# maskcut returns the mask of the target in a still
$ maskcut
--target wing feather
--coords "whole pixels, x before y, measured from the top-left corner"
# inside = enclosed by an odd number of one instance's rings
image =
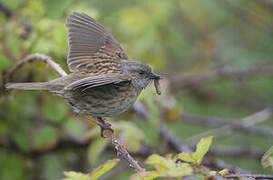
[[[74,90],[82,89],[82,91],[84,91],[91,88],[108,85],[128,84],[132,81],[131,80],[128,76],[124,75],[122,76],[118,76],[94,77],[89,77],[73,82],[75,83],[70,84],[63,89],[66,90],[71,90],[76,91]]]
[[[73,72],[81,70],[83,71],[92,72],[97,66],[93,63],[102,61],[106,59],[118,62],[121,59],[127,59],[127,55],[119,44],[104,27],[97,23],[94,19],[83,13],[76,13],[74,12],[68,17],[66,25],[68,29],[69,49],[68,59],[67,61],[70,71]]]

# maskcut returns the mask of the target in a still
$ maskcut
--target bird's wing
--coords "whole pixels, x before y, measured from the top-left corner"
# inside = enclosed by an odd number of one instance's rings
[[[130,84],[131,83],[131,79],[127,75],[111,76],[108,75],[108,76],[101,77],[103,76],[98,77],[94,76],[95,77],[89,77],[76,81],[73,83],[65,87],[64,90],[76,90],[81,89],[79,90],[84,91],[90,88],[91,88],[108,85],[113,85],[118,87],[121,86],[126,86]]]
[[[68,17],[66,25],[68,29],[69,47],[69,52],[67,61],[70,71],[73,72],[78,71],[76,70],[91,72],[98,64],[111,61],[118,61],[121,59],[128,59],[126,54],[118,42],[111,35],[104,27],[97,23],[94,19],[83,13],[78,13],[74,12]]]

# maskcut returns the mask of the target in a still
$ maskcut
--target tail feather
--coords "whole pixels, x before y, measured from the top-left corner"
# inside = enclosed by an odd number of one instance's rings
[[[8,83],[5,85],[6,89],[10,90],[14,89],[23,90],[49,90],[48,84],[47,82],[44,82],[40,83]]]

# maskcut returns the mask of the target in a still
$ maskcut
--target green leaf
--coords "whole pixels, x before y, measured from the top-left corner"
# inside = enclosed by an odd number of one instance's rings
[[[46,103],[44,107],[43,108],[43,115],[50,121],[55,123],[59,123],[62,122],[67,115],[68,114],[68,110],[67,106],[64,101],[61,101],[57,103],[50,102]]]
[[[197,145],[196,152],[192,153],[183,152],[175,156],[173,160],[175,163],[177,159],[185,160],[183,161],[190,162],[199,164],[201,163],[204,156],[207,153],[212,142],[213,138],[212,136],[208,136],[210,137],[203,138],[199,141]]]
[[[270,166],[273,168],[273,145],[263,156],[261,160],[261,163],[264,168],[266,168]]]
[[[57,130],[54,128],[49,126],[47,127],[42,128],[35,132],[34,141],[34,148],[38,150],[42,150],[50,148],[57,142],[58,138],[57,134]]]
[[[68,136],[72,138],[72,139],[76,139],[78,141],[83,142],[87,139],[86,136],[85,131],[86,133],[86,129],[82,121],[79,120],[74,118],[69,118],[65,124],[64,123],[65,130]]]
[[[224,169],[218,172],[221,176],[224,176],[230,173],[228,169]]]
[[[63,179],[64,180],[88,180],[89,178],[89,176],[90,175],[81,173],[70,171],[66,172],[64,172],[65,176],[68,176]]]
[[[210,146],[211,146],[212,140],[213,140],[213,136],[208,136],[210,137],[202,138],[197,145],[197,148],[195,153],[193,153],[194,160],[195,159],[196,159],[196,163],[200,164],[201,163],[204,156],[208,151]]]
[[[165,176],[168,177],[181,177],[191,175],[193,171],[192,167],[189,164],[185,163],[181,163],[179,164],[174,168],[173,168],[168,171],[166,171]]]
[[[171,169],[175,167],[175,163],[171,160],[168,160],[165,158],[156,154],[152,154],[154,155],[149,156],[147,160],[146,159],[146,164],[152,165],[155,166],[156,169],[161,172],[165,172],[167,170]]]
[[[161,177],[161,174],[159,172],[155,171],[146,171],[148,172],[138,173],[135,174],[130,177],[130,180],[152,180],[156,178]]]
[[[99,157],[100,155],[106,147],[107,145],[107,140],[102,138],[97,138],[99,139],[96,139],[89,145],[87,153],[88,153],[88,159],[91,165],[94,165]]]
[[[174,162],[175,162],[179,159],[180,159],[187,162],[191,162],[195,163],[196,161],[191,153],[185,152],[181,152],[183,153],[180,153],[174,157]]]
[[[97,168],[93,170],[90,176],[91,178],[89,179],[93,180],[96,180],[101,176],[113,168],[120,160],[121,159],[112,159],[114,160],[109,160],[105,163]]]

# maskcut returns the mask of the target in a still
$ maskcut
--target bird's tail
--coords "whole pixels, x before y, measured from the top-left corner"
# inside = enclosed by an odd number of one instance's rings
[[[5,85],[6,89],[10,90],[14,89],[23,90],[50,90],[49,85],[48,87],[48,82],[43,82],[39,83],[37,82],[35,83],[8,83]]]

